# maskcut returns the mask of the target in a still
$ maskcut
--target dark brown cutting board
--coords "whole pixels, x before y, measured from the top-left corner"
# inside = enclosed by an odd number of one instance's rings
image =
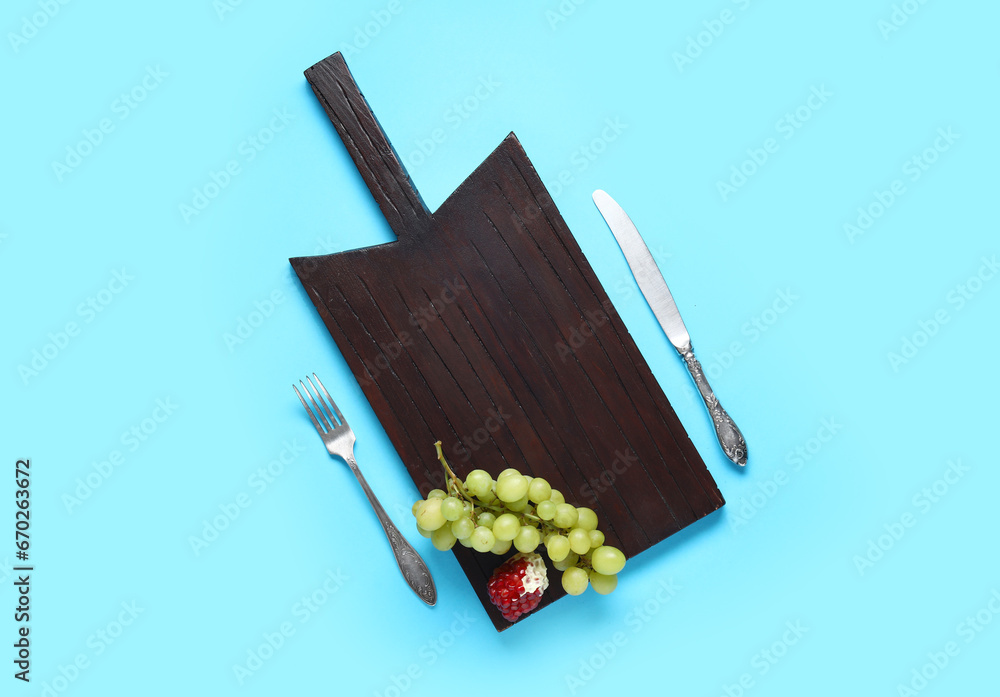
[[[509,135],[433,214],[429,213],[351,75],[339,52],[304,72],[398,239],[388,244],[323,256],[289,260],[422,494],[444,483],[433,443],[440,439],[455,471],[462,476],[477,466],[495,475],[509,466],[549,480],[572,503],[595,508],[608,541],[632,557],[725,504],[716,485],[514,134]],[[485,583],[502,558],[456,546],[455,554],[497,629],[509,626],[487,599]],[[542,606],[564,595],[558,573],[549,567],[551,585]],[[412,522],[404,521],[409,538],[417,537]],[[425,555],[438,553],[427,543]]]

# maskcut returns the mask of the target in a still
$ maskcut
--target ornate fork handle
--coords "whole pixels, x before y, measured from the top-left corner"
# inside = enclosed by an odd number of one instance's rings
[[[436,587],[426,564],[405,538],[400,533],[369,486],[357,465],[353,455],[344,458],[362,487],[382,526],[390,544],[397,563],[408,585],[429,605],[436,605]]]
[[[709,412],[713,422],[717,437],[727,457],[733,462],[741,466],[745,465],[747,461],[747,448],[745,440],[739,429],[731,418],[721,405],[708,382],[701,364],[694,355],[692,346],[689,342],[684,348],[677,350],[684,360]]]

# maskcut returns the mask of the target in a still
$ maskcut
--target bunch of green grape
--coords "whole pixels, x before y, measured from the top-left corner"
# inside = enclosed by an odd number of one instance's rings
[[[599,594],[608,594],[617,587],[617,575],[625,565],[625,556],[618,548],[604,544],[605,536],[598,528],[598,517],[592,509],[567,503],[563,494],[542,478],[524,475],[514,468],[505,469],[495,481],[488,472],[478,469],[471,471],[463,482],[451,471],[437,442],[438,455],[448,475],[447,491],[436,489],[429,492],[426,499],[418,501],[411,507],[420,534],[431,539],[434,547],[442,551],[449,550],[457,543],[483,553],[505,554],[513,547],[521,553],[532,553],[542,544],[555,568],[562,572],[562,586],[570,595],[580,595],[591,585]]]

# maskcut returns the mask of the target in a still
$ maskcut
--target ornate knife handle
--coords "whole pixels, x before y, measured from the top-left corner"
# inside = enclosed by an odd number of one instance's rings
[[[353,458],[345,458],[362,487],[384,530],[392,549],[396,562],[406,582],[423,601],[432,606],[436,604],[436,588],[428,568],[420,556],[398,530],[387,514],[365,479]]]
[[[677,350],[684,360],[709,412],[713,422],[718,440],[727,457],[737,465],[744,466],[747,461],[747,448],[745,440],[739,429],[731,418],[721,405],[708,382],[703,369],[700,363],[695,356],[691,344],[689,343],[683,348]]]

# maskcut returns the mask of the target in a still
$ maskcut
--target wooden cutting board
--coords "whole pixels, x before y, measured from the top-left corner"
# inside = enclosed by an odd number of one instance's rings
[[[438,439],[460,477],[478,466],[496,475],[508,466],[549,480],[572,503],[595,509],[608,541],[632,557],[725,504],[716,485],[513,132],[433,214],[429,212],[354,81],[339,52],[304,71],[398,240],[387,244],[317,257],[292,258],[292,265],[422,495],[444,483],[433,445]],[[456,546],[455,554],[496,628],[509,626],[488,600],[485,581],[504,558]],[[552,583],[541,606],[563,596],[558,573],[549,567]],[[410,539],[417,536],[411,521],[401,521]]]

